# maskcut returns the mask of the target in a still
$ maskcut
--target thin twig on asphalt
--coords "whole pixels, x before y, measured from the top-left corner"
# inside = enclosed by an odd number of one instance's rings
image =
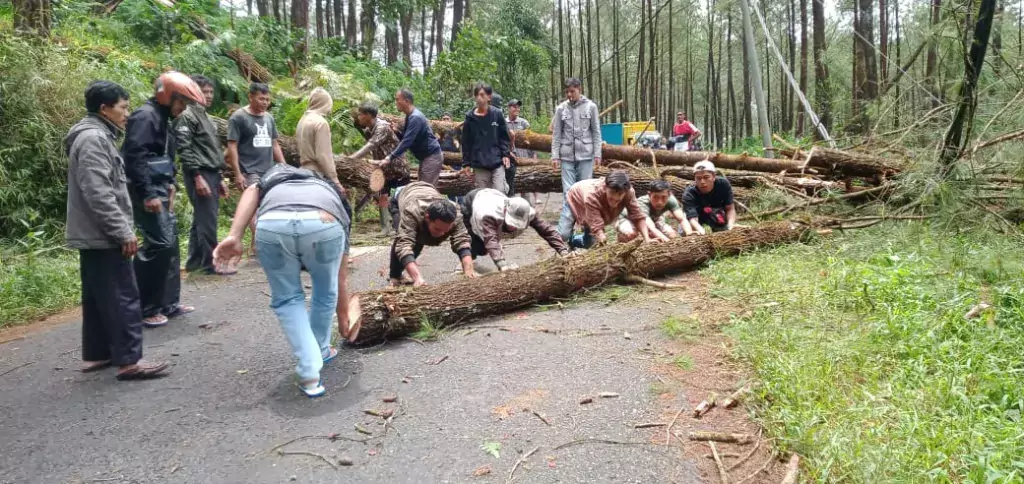
[[[36,362],[32,361],[14,367],[5,371],[2,373],[0,373],[0,377],[4,376],[17,370],[35,363]]]
[[[554,451],[573,446],[586,443],[596,443],[620,445],[656,445],[650,442],[621,441],[604,439],[584,438],[565,443],[551,449]]]
[[[510,483],[513,481],[513,477],[518,467],[527,459],[539,450],[539,447],[535,447],[535,448],[519,458],[511,470],[506,482],[506,483]]]
[[[670,444],[672,435],[671,430],[678,418],[686,407],[684,404],[673,418],[666,429],[666,445]]]
[[[293,455],[304,455],[318,458],[322,460],[333,468],[338,469],[337,463],[336,464],[326,457],[320,454],[314,452],[306,451],[292,451],[278,450],[277,453],[282,456]]]

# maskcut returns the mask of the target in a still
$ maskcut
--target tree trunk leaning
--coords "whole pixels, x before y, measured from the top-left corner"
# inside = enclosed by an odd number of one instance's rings
[[[575,257],[547,259],[512,271],[495,273],[475,279],[459,279],[434,285],[365,291],[351,296],[349,318],[357,329],[349,338],[353,344],[366,345],[400,337],[418,330],[424,320],[439,328],[460,325],[479,318],[505,313],[554,298],[567,296],[582,289],[620,280],[628,275],[654,277],[670,273],[693,270],[714,257],[735,255],[747,250],[779,244],[797,242],[808,232],[809,227],[789,222],[775,222],[756,227],[716,233],[706,236],[678,238],[662,243],[648,243],[612,244]]]

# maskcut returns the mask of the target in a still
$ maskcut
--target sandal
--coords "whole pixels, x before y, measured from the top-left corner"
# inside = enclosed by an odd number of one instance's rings
[[[146,318],[143,318],[142,323],[145,327],[150,328],[156,328],[164,326],[168,324],[169,320],[167,316],[160,314]]]
[[[331,361],[337,357],[340,353],[338,349],[334,347],[330,347],[328,351],[328,356],[324,357],[323,359],[323,363],[325,364]]]
[[[300,390],[309,398],[315,398],[323,396],[326,392],[326,390],[322,384],[322,380],[318,380],[316,383],[310,386],[302,382],[297,382],[296,384]]]
[[[141,364],[136,363],[131,369],[119,371],[116,376],[117,380],[123,381],[138,380],[143,380],[161,378],[167,375],[164,371],[169,367],[169,363],[159,363],[151,365],[147,363]]]
[[[170,313],[166,314],[166,318],[172,318],[177,317],[188,314],[195,311],[195,307],[184,305],[179,303]]]
[[[91,373],[99,371],[111,367],[111,361],[109,360],[102,361],[88,362],[89,364],[79,370],[82,373]]]

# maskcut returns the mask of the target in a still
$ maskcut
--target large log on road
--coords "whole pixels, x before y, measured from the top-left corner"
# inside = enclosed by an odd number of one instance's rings
[[[870,155],[848,151],[819,147],[814,148],[809,165],[829,169],[852,176],[875,177],[888,177],[901,171],[893,166],[887,164],[887,160]],[[786,148],[778,150],[781,154],[796,159],[805,159],[810,152]]]
[[[424,320],[437,327],[455,326],[483,317],[509,312],[554,298],[564,297],[584,288],[620,281],[629,274],[647,277],[692,270],[716,256],[734,255],[757,248],[797,241],[810,231],[807,226],[786,222],[778,222],[755,227],[711,234],[707,236],[678,238],[662,243],[646,243],[614,244],[574,257],[549,259],[511,271],[490,274],[476,279],[459,279],[434,285],[365,291],[351,296],[349,319],[359,327],[348,339],[356,345],[370,344],[407,335],[418,330]]]
[[[606,144],[601,147],[604,159],[651,163],[655,161],[660,165],[683,166],[691,166],[699,161],[709,159],[720,168],[775,173],[786,172],[792,174],[805,171],[804,160],[776,159],[712,152],[680,152],[664,150],[652,150],[631,146]],[[899,172],[898,169],[884,163],[879,158],[867,159],[862,156],[854,156],[847,159],[827,155],[819,158],[817,150],[806,167],[821,173],[832,170],[836,175],[869,177],[884,176]],[[552,136],[528,131],[516,132],[516,147],[551,153]],[[431,127],[437,133],[456,128],[456,123],[431,120]],[[381,114],[382,116],[399,129],[404,126],[404,119],[399,116]],[[845,153],[837,150],[829,150]]]

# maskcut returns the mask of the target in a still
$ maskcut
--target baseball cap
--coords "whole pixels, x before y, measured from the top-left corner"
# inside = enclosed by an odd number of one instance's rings
[[[513,105],[517,106],[521,106],[521,102],[517,99],[513,98],[508,102],[508,106],[513,106]]]
[[[716,173],[716,169],[713,163],[708,160],[704,160],[695,164],[693,168],[695,172],[703,171],[707,171],[712,173]]]
[[[506,211],[504,219],[506,225],[517,230],[522,230],[527,227],[534,214],[534,210],[527,200],[520,197],[513,197],[508,200],[506,207]]]

